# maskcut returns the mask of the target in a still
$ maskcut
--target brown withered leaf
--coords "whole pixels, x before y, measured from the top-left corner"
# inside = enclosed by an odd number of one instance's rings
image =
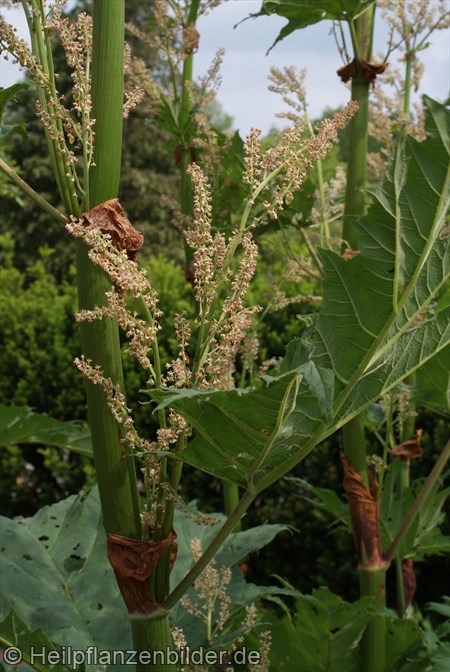
[[[158,609],[158,604],[154,602],[151,592],[149,578],[161,557],[170,549],[170,568],[172,569],[177,553],[176,533],[172,530],[168,537],[160,542],[146,541],[139,541],[111,533],[107,534],[107,544],[108,556],[110,563],[113,568],[119,588],[129,613],[150,613]]]
[[[421,438],[423,433],[423,429],[417,429],[414,438],[396,445],[394,449],[388,452],[393,457],[399,457],[403,461],[409,463],[413,459],[421,458],[423,455],[423,449],[421,445]]]
[[[388,63],[370,63],[361,59],[360,63],[363,76],[368,81],[374,83],[377,75],[381,74],[386,70]],[[345,84],[351,79],[357,75],[355,58],[351,63],[349,63],[337,70],[338,75]]]
[[[402,574],[404,597],[404,601],[406,607],[412,604],[413,600],[416,590],[417,586],[417,582],[414,570],[414,564],[412,559],[402,559]]]
[[[359,561],[364,566],[378,565],[383,563],[379,527],[379,502],[377,498],[378,485],[374,473],[369,469],[370,492],[366,487],[361,477],[356,471],[345,456],[341,455],[344,472],[344,478],[343,485],[348,498],[354,539]]]
[[[189,54],[194,53],[198,50],[200,35],[198,31],[195,26],[188,26],[183,29],[183,45],[185,53]]]
[[[113,244],[117,249],[121,251],[125,250],[129,259],[135,262],[138,250],[142,247],[144,241],[144,237],[131,223],[128,219],[118,199],[117,198],[103,202],[82,215],[85,224],[95,227],[100,228],[101,231],[110,235]]]

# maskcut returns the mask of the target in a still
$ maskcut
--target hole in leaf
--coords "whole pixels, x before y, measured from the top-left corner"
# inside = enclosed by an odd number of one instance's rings
[[[40,541],[45,541],[49,540],[49,537],[46,535],[42,535],[37,539]]]
[[[32,557],[28,554],[23,554],[23,559],[30,560],[32,560]]]
[[[102,610],[103,609],[103,605],[100,603],[98,603],[97,608],[98,610]]]
[[[87,559],[75,554],[71,554],[64,562],[64,569],[69,572],[73,572],[80,571],[86,562]]]

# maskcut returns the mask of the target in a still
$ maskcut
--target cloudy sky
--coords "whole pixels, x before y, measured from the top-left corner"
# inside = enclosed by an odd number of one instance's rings
[[[324,22],[291,35],[279,44],[266,57],[266,53],[286,21],[273,16],[246,21],[234,29],[235,25],[251,13],[258,12],[262,0],[225,0],[222,4],[199,22],[200,47],[195,60],[195,75],[201,75],[205,73],[217,49],[222,46],[226,51],[222,71],[223,79],[218,98],[226,112],[234,118],[234,123],[244,136],[253,125],[266,133],[272,125],[282,125],[275,115],[284,108],[279,96],[267,90],[267,76],[272,65],[279,67],[294,65],[299,68],[307,68],[306,88],[312,116],[319,116],[326,106],[335,107],[346,102],[348,95],[346,87],[340,81],[335,72],[342,64],[338,55],[333,38],[328,34],[332,23]],[[432,45],[422,56],[425,66],[422,92],[441,100],[448,96],[450,87],[449,74],[450,35],[447,30],[432,35]],[[16,81],[18,74],[9,63],[0,62],[0,86],[7,86]],[[20,9],[10,10],[3,9],[2,13],[8,20],[16,25],[25,38],[26,32]],[[382,49],[385,39],[384,28],[379,26],[375,36],[376,50]]]

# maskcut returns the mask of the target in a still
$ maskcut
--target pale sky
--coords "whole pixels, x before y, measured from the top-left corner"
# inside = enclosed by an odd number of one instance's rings
[[[266,57],[266,53],[286,21],[274,16],[248,20],[234,29],[234,25],[250,14],[258,11],[261,6],[261,0],[225,0],[221,5],[199,21],[200,43],[195,59],[195,75],[199,76],[206,72],[218,48],[223,47],[226,51],[222,68],[222,85],[218,94],[218,99],[225,111],[234,118],[234,124],[244,136],[252,126],[259,128],[265,133],[274,125],[280,127],[284,123],[274,115],[284,109],[281,98],[267,89],[267,76],[272,65],[279,67],[293,65],[299,68],[307,68],[306,88],[311,117],[319,116],[327,106],[334,107],[344,104],[348,98],[348,91],[336,75],[336,71],[342,64],[333,39],[329,33],[332,22],[323,22],[293,34],[280,43]],[[421,92],[440,100],[446,100],[450,89],[449,71],[450,35],[448,31],[438,31],[431,37],[432,46],[420,55],[426,67]],[[18,73],[9,62],[0,61],[0,85],[6,87],[17,81]],[[28,36],[21,9],[1,10],[7,21],[16,24],[22,37]],[[383,28],[378,25],[378,31],[375,35],[376,51],[382,49],[385,38]]]

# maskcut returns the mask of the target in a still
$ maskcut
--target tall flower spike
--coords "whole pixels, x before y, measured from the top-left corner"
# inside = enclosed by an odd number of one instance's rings
[[[191,228],[184,232],[187,244],[194,250],[193,268],[196,297],[202,314],[207,313],[216,295],[216,285],[214,279],[214,240],[211,233],[211,224],[212,212],[210,188],[208,181],[200,167],[194,163],[186,170],[190,176],[194,190],[193,217],[193,223]]]

